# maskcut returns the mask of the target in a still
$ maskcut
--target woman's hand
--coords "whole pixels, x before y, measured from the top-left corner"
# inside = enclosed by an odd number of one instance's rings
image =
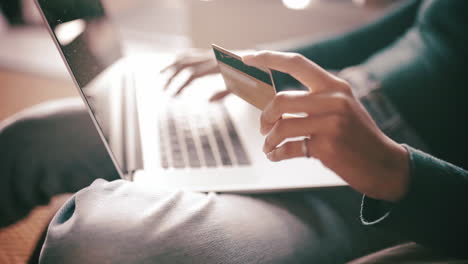
[[[219,72],[218,66],[212,52],[193,49],[179,55],[174,62],[163,69],[161,73],[168,71],[172,71],[170,76],[165,84],[164,89],[167,89],[174,79],[184,70],[189,70],[190,74],[189,76],[182,85],[176,88],[175,96],[179,94],[191,83],[195,80],[202,77],[210,74],[214,74]],[[219,100],[223,98],[230,93],[228,92],[230,91],[224,90],[213,95],[210,99],[210,101],[214,101]]]
[[[398,201],[404,196],[407,190],[409,175],[408,155],[406,149],[383,134],[357,99],[353,96],[350,86],[344,81],[332,75],[311,61],[298,54],[265,51],[243,57],[244,62],[253,66],[261,66],[288,73],[310,89],[310,92],[289,92],[279,93],[264,110],[261,116],[261,132],[266,135],[264,147],[264,151],[269,159],[273,161],[279,161],[306,155],[302,144],[306,144],[309,155],[316,158],[342,178],[358,191],[376,199],[391,201]],[[307,113],[308,117],[282,119],[284,113]],[[292,141],[280,144],[286,139],[305,135],[310,140],[300,141]]]

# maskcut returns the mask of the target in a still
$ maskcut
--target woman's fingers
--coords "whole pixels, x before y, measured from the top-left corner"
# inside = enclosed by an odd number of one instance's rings
[[[331,82],[340,82],[338,79],[313,62],[309,60],[302,55],[296,53],[292,53],[269,51],[263,51],[243,56],[242,58],[245,63],[252,66],[260,67],[264,67],[280,71],[289,74],[313,91],[320,91],[325,90],[330,87]]]
[[[304,144],[307,144],[305,147],[309,149],[308,153],[310,154],[311,144],[311,140],[304,141],[306,142],[306,143],[302,140],[298,141],[295,141],[287,142],[281,146],[267,153],[267,158],[271,161],[277,162],[282,160],[300,157],[304,157],[305,153],[304,154]]]
[[[205,62],[205,63],[192,67],[192,71],[190,75],[183,84],[176,88],[176,91],[174,95],[175,96],[179,95],[183,90],[195,80],[204,76],[216,73],[218,69],[217,70],[217,66],[213,67],[213,64],[209,62]]]
[[[353,102],[352,97],[349,96],[340,92],[324,93],[292,92],[283,92],[276,95],[272,101],[266,107],[262,113],[261,118],[261,133],[265,134],[269,132],[277,121],[281,119],[284,114],[289,113],[306,113],[310,116],[314,116],[330,114],[338,114],[345,115],[350,111],[353,106]]]
[[[166,90],[172,82],[177,75],[179,75],[180,72],[186,68],[182,65],[183,66],[177,66],[174,71],[171,75],[167,80],[164,86],[163,87],[164,90]]]
[[[161,68],[160,73],[163,73],[172,68],[175,68],[176,66],[179,62],[176,59],[174,62],[168,65],[162,69]]]
[[[206,60],[204,59],[197,59],[187,58],[183,56],[182,57],[178,59],[160,71],[162,74],[170,69],[174,69],[171,75],[164,86],[164,89],[167,89],[174,79],[174,78],[180,74],[183,70],[199,66],[206,62]]]
[[[160,73],[163,73],[170,69],[177,69],[181,67],[184,68],[196,65],[205,62],[210,55],[206,55],[206,53],[204,52],[199,51],[195,50],[191,50],[181,54],[177,56],[175,60],[170,64],[160,70]]]
[[[184,71],[188,71],[188,76],[182,85],[175,87],[175,91],[174,96],[178,95],[190,84],[195,80],[202,77],[206,75],[213,74],[218,72],[217,64],[215,60],[211,58],[212,56],[201,55],[196,53],[191,55],[184,55],[177,59],[171,64],[161,70],[161,73],[172,70],[163,87],[164,90],[167,90],[172,83]]]
[[[309,137],[322,137],[320,138],[333,137],[340,133],[344,123],[345,117],[337,115],[325,115],[323,116],[319,116],[303,118],[298,118],[284,119],[277,122],[265,139],[263,150],[266,153],[273,151],[276,147],[286,139],[304,136]]]
[[[229,90],[224,90],[219,92],[218,92],[213,95],[209,98],[209,102],[214,102],[222,99],[231,93]]]
[[[192,74],[181,86],[177,88],[176,93],[175,91],[174,96],[178,96],[183,90],[185,88],[190,84],[196,79],[200,77],[198,74]]]
[[[317,122],[314,122],[314,118],[308,117],[306,118],[299,118],[283,119],[276,122],[270,132],[265,138],[263,149],[263,153],[269,153],[274,149],[282,142],[287,138],[291,138],[303,136],[308,136],[316,134],[318,129],[320,128]]]

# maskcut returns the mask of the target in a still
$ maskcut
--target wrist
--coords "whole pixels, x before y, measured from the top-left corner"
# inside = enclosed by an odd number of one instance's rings
[[[380,194],[378,199],[384,200],[390,202],[397,202],[404,198],[408,190],[410,178],[409,154],[406,148],[399,144],[393,142],[391,150],[392,153],[387,173],[385,173],[385,183],[381,188]]]

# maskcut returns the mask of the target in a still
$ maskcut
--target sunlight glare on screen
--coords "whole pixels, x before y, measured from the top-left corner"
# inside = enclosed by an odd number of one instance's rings
[[[282,1],[284,5],[285,6],[290,9],[298,10],[307,8],[311,3],[313,1],[309,0],[282,0]]]
[[[60,44],[65,46],[69,44],[81,34],[83,33],[86,27],[86,22],[82,19],[78,19],[60,24],[55,28],[55,33]]]

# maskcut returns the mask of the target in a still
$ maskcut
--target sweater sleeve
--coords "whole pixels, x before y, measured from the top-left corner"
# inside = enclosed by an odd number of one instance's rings
[[[345,34],[314,42],[301,47],[292,48],[290,51],[299,53],[318,64],[322,67],[333,71],[360,64],[380,50],[384,48],[396,40],[408,30],[415,23],[421,0],[408,0],[403,4],[376,21],[370,24]],[[299,90],[300,85],[296,80],[289,75],[284,73],[273,71],[276,87],[280,90],[286,90],[292,87]]]
[[[456,166],[438,159],[405,145],[410,155],[410,170],[411,180],[408,193],[402,200],[394,204],[377,200],[364,196],[362,201],[361,214],[361,222],[366,225],[385,228],[400,233],[407,238],[430,248],[456,256],[468,257],[468,172]]]
[[[292,51],[300,53],[325,68],[330,69],[338,70],[359,64],[367,58],[388,45],[398,38],[414,24],[421,0],[410,0],[381,18],[374,22],[349,33],[313,43],[303,47],[298,48]]]

